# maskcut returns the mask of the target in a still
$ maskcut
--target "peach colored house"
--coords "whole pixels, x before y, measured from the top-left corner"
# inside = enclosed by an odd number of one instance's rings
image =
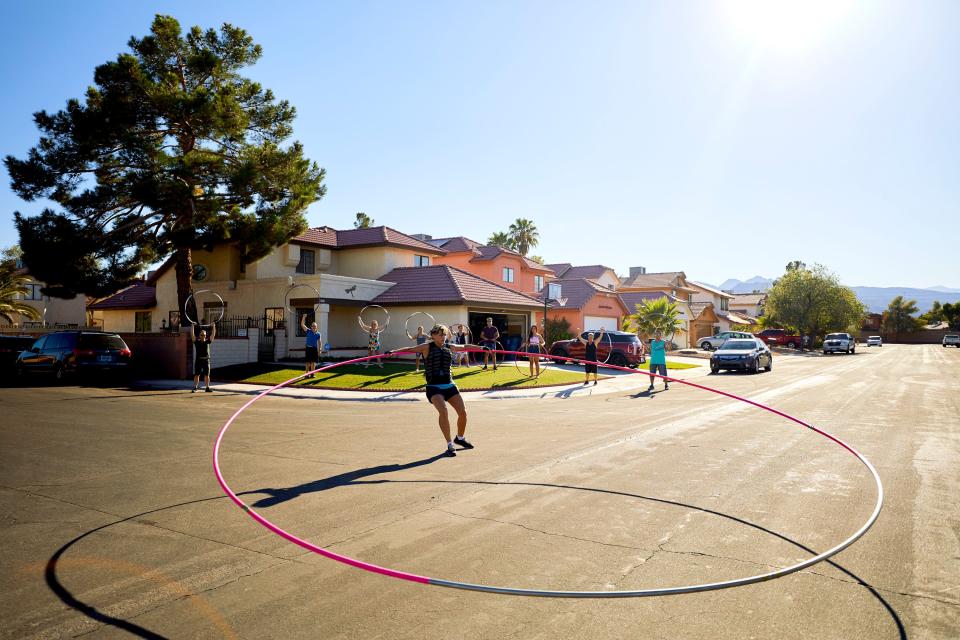
[[[555,276],[553,270],[514,251],[494,246],[487,246],[461,236],[449,238],[429,239],[430,243],[444,251],[446,255],[436,256],[434,263],[452,266],[504,287],[522,293],[535,295]]]
[[[592,280],[583,278],[553,281],[561,286],[561,297],[566,300],[563,306],[551,301],[547,315],[549,321],[564,317],[570,324],[571,330],[581,329],[587,331],[603,329],[610,330],[619,330],[623,319],[628,313],[627,308],[616,292]],[[537,312],[537,324],[543,325],[543,310]]]

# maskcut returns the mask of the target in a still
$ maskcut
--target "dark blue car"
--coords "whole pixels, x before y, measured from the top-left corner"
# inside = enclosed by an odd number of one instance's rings
[[[124,372],[129,367],[132,355],[131,351],[119,335],[110,333],[85,331],[60,331],[40,337],[26,350],[20,353],[15,365],[17,374],[23,376],[30,374],[47,374],[59,381],[67,375],[79,372]]]

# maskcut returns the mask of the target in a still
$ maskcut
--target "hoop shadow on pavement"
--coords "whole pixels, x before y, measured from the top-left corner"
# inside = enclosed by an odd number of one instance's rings
[[[520,486],[565,489],[620,496],[685,508],[717,516],[771,535],[813,555],[816,551],[782,534],[747,520],[712,509],[682,502],[614,490],[549,483],[454,480],[393,480],[387,479],[363,480],[368,477],[425,466],[439,460],[443,455],[435,456],[401,464],[381,465],[359,469],[287,488],[268,488],[241,492],[237,495],[253,495],[265,493],[269,496],[258,501],[251,506],[266,508],[311,493],[347,486],[390,483],[504,486]],[[124,630],[136,637],[165,640],[165,637],[128,620],[109,615],[78,599],[61,583],[57,574],[57,563],[71,547],[89,536],[115,525],[135,520],[144,516],[172,509],[215,500],[224,500],[227,496],[215,496],[174,504],[135,514],[95,528],[83,533],[61,546],[48,560],[45,570],[45,580],[51,591],[66,605],[103,624]],[[904,625],[891,604],[871,585],[833,560],[823,561],[851,578],[855,583],[865,588],[882,606],[896,626],[898,639],[904,640],[908,638]]]

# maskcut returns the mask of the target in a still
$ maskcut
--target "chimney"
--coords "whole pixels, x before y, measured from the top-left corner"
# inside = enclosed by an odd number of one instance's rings
[[[642,266],[638,266],[634,267],[630,267],[629,272],[629,277],[632,278],[637,277],[635,276],[646,274],[646,268]]]

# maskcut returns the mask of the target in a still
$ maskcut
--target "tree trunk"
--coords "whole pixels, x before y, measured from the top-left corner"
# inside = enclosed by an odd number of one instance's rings
[[[189,327],[191,322],[187,320],[187,313],[186,302],[192,291],[192,254],[190,248],[180,248],[174,252],[178,303],[180,322],[180,327]],[[190,304],[189,315],[198,322],[202,321],[197,315],[195,301],[191,299]]]

